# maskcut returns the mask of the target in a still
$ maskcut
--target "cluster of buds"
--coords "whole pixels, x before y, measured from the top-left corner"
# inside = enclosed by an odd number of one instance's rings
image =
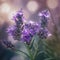
[[[12,35],[15,41],[16,40],[20,40],[21,33],[23,22],[23,15],[22,11],[18,11],[17,14],[13,17],[13,21],[14,20],[16,24],[13,26],[8,27],[7,31],[9,35]]]
[[[43,10],[43,11],[39,13],[40,21],[40,26],[41,28],[39,34],[40,38],[42,38],[42,39],[47,37],[49,33],[48,28],[47,30],[48,19],[50,16],[50,12],[47,10]]]
[[[4,40],[2,41],[2,45],[6,47],[7,48],[15,49],[14,48],[14,46],[10,41]]]
[[[47,37],[47,33],[48,33],[46,28],[47,24],[48,11],[44,10],[45,11],[42,11],[39,15],[41,19],[40,18],[41,23],[39,24],[34,22],[33,24],[32,21],[29,21],[29,23],[25,23],[24,25],[23,15],[22,11],[17,12],[17,14],[13,17],[16,24],[17,25],[12,26],[7,29],[8,34],[13,36],[14,40],[17,40],[27,42],[25,43],[30,44],[30,40],[31,41],[33,36],[37,34],[41,37],[39,38],[46,38]]]
[[[38,33],[40,29],[39,25],[37,23],[31,24],[33,23],[26,23],[23,27],[21,38],[21,40],[22,40],[28,44],[29,44],[32,39],[32,37]]]

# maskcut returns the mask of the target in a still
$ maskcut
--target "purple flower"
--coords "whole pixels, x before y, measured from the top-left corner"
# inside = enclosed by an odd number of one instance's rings
[[[47,27],[48,21],[46,17],[44,16],[41,17],[41,21],[40,23],[41,27],[44,27],[42,28]]]
[[[23,13],[21,9],[20,12],[19,10],[13,18],[14,21],[15,19],[15,23],[18,25],[23,24]]]
[[[20,40],[20,37],[22,28],[19,27],[15,25],[16,26],[10,26],[7,30],[8,35],[14,36],[12,37],[16,40]]]
[[[39,13],[40,21],[41,28],[42,26],[43,28],[47,26],[48,20],[47,18],[51,17],[50,16],[50,12],[47,10],[43,10],[43,11]]]
[[[48,29],[46,28],[41,28],[38,34],[41,39],[47,38],[48,34]]]
[[[10,26],[8,27],[6,33],[7,31],[8,35],[12,35],[12,32],[17,28],[14,26]]]
[[[33,36],[39,32],[39,25],[35,24],[34,24],[28,23],[30,24],[26,24],[24,25],[21,37],[22,41],[27,42],[25,43],[30,44],[30,42]]]
[[[41,20],[40,24],[36,23],[32,21],[30,21],[26,23],[26,21],[24,24],[23,18],[23,14],[21,10],[18,12],[17,13],[14,17],[14,18],[16,25],[12,26],[10,26],[7,30],[8,34],[13,36],[14,40],[19,40],[20,42],[20,40],[27,43],[28,44],[30,44],[30,40],[31,41],[33,36],[37,34],[38,34],[41,39],[48,37],[47,36],[48,30],[46,28],[47,24],[47,20],[46,16],[48,15],[44,15],[48,12],[47,11],[43,11],[41,12],[42,16],[39,17],[41,18],[40,22]]]
[[[4,46],[6,46],[8,48],[14,48],[15,47],[10,41],[4,40],[2,42]]]
[[[39,13],[40,18],[41,16],[45,16],[47,18],[51,17],[50,16],[50,12],[47,10],[43,10],[43,11]]]
[[[12,37],[16,40],[20,40],[20,37],[23,24],[23,13],[21,9],[20,12],[19,10],[13,18],[14,19],[16,24],[14,26],[10,26],[7,30],[8,34],[14,36]]]

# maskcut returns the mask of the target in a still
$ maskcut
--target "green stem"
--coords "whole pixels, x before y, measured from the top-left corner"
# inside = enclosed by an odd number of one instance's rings
[[[39,52],[38,52],[40,47],[39,46],[41,43],[43,45],[43,41],[41,39],[38,41],[38,45],[34,54],[33,59],[35,60],[35,59]],[[42,50],[43,48],[43,47],[42,45]]]
[[[35,52],[35,53],[33,57],[33,60],[35,60],[35,58],[38,52],[38,47],[36,51]]]
[[[20,52],[24,54],[28,57],[30,57],[28,54],[20,50],[16,49],[15,50],[16,53]]]
[[[33,56],[28,45],[26,43],[25,46],[27,48],[30,58],[30,60],[33,60]]]

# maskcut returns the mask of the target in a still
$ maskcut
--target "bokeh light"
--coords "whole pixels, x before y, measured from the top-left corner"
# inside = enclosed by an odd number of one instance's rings
[[[8,19],[10,20],[14,18],[12,17],[16,14],[16,10],[14,10],[10,11],[10,13],[8,15]]]
[[[58,5],[58,0],[47,0],[47,6],[52,9],[55,9]]]
[[[0,10],[2,13],[6,13],[10,12],[10,8],[11,9],[9,5],[10,4],[5,3],[1,5]]]
[[[35,1],[29,1],[27,4],[27,9],[31,12],[36,12],[37,11],[39,6],[37,2]]]

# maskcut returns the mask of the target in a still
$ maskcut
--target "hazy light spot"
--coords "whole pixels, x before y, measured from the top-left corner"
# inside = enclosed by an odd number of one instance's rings
[[[58,0],[47,0],[47,6],[52,9],[56,8],[58,5]]]
[[[52,34],[50,33],[48,33],[48,37],[52,36]]]
[[[0,10],[2,13],[9,13],[11,8],[10,8],[9,4],[5,3],[1,5]]]
[[[14,18],[12,17],[16,15],[16,11],[14,10],[13,10],[9,12],[8,17],[9,21],[10,20]]]
[[[39,7],[37,2],[35,1],[29,1],[27,4],[27,9],[31,12],[36,12],[38,10],[38,6]]]

